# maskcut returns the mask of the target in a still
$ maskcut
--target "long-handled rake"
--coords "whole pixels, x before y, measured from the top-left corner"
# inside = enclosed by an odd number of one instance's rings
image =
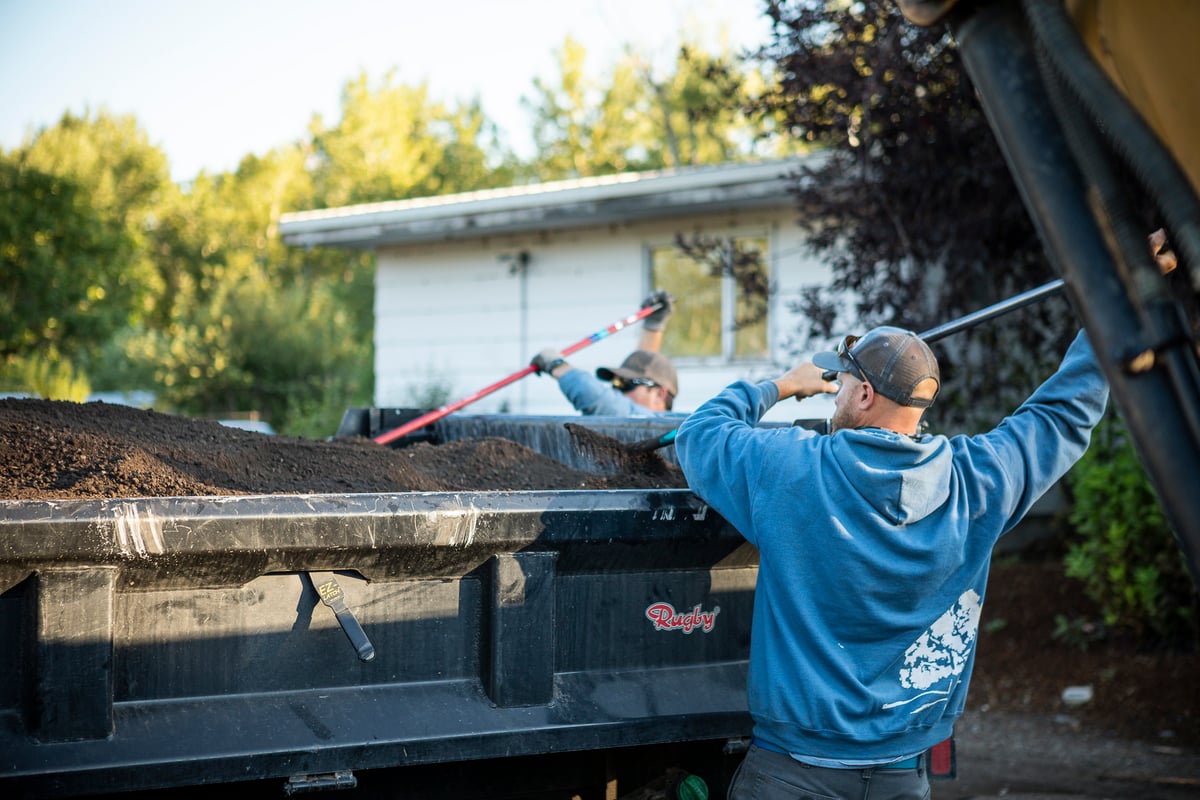
[[[462,399],[452,402],[418,417],[396,428],[374,437],[374,441],[380,444],[387,444],[436,421],[536,371],[532,364]],[[636,313],[628,316],[560,350],[563,355],[569,355],[628,327],[661,309],[665,304],[660,301],[643,307]]]

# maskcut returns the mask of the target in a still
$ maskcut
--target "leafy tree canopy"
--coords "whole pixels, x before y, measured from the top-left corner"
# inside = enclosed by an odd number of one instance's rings
[[[775,118],[767,113],[754,120],[747,117],[744,109],[753,93],[761,90],[766,81],[760,72],[731,52],[712,54],[693,44],[683,43],[668,74],[657,75],[648,58],[629,49],[606,76],[592,77],[586,71],[586,48],[569,36],[558,53],[559,73],[556,81],[534,79],[534,96],[523,98],[534,118],[534,137],[538,152],[532,165],[533,176],[544,181],[781,155],[796,148],[770,124]]]
[[[343,90],[340,121],[329,127],[318,114],[310,124],[315,199],[325,206],[332,207],[360,203],[439,195],[510,184],[512,174],[504,168],[492,169],[490,165],[496,151],[494,126],[486,120],[477,102],[454,109],[430,98],[426,84],[410,86],[399,83],[395,71],[388,73],[377,88],[370,87],[365,73],[347,83]]]
[[[13,358],[42,357],[54,361],[95,345],[128,323],[141,289],[127,274],[135,246],[119,219],[97,212],[86,189],[70,175],[49,173],[33,166],[20,154],[0,156],[0,365]]]
[[[312,409],[330,412],[330,406],[366,402],[370,393],[373,258],[366,254],[342,250],[304,250],[283,246],[277,232],[279,215],[289,208],[312,203],[313,181],[305,168],[306,154],[303,146],[287,146],[265,155],[244,157],[235,172],[214,176],[202,175],[163,209],[153,240],[165,289],[155,324],[127,332],[118,352],[155,386],[164,404],[191,413],[258,411],[280,431],[318,435],[321,421],[310,418]],[[340,411],[323,421],[326,426],[336,425]]]
[[[102,109],[94,114],[86,112],[82,117],[66,112],[57,124],[38,133],[24,148],[25,163],[49,173],[72,176],[88,193],[88,200],[97,208],[129,222],[132,231],[145,227],[148,217],[166,192],[172,188],[166,158],[160,149],[152,144],[133,116],[115,115]]]

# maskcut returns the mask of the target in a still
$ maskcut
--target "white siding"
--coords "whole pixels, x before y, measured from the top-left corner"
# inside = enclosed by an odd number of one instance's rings
[[[791,205],[779,209],[700,219],[657,221],[642,224],[473,241],[383,248],[379,253],[376,304],[376,406],[410,406],[420,387],[434,381],[449,386],[451,400],[462,399],[524,368],[536,352],[545,347],[566,347],[636,311],[651,287],[647,284],[647,247],[671,244],[678,231],[716,236],[768,236],[775,293],[772,302],[771,361],[719,365],[675,360],[681,378],[676,410],[690,411],[733,380],[771,378],[788,368],[802,322],[787,310],[803,286],[828,280],[827,270],[807,254]],[[463,413],[572,414],[572,410],[551,379],[530,375],[471,404]],[[579,351],[570,360],[584,369],[617,365],[638,344],[639,324]],[[776,420],[829,416],[827,402],[780,403],[768,418]],[[523,250],[530,256],[524,277],[512,270],[512,257]]]

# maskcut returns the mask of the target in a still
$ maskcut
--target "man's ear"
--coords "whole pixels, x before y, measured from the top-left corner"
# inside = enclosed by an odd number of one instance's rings
[[[857,401],[860,408],[865,409],[870,408],[873,404],[877,395],[873,387],[869,382],[860,382],[857,394]]]

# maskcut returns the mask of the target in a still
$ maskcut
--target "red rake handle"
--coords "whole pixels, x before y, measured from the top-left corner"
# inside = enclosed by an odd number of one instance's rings
[[[469,396],[438,408],[374,438],[375,443],[387,444],[464,407],[536,371],[532,364],[488,386]],[[653,303],[642,308],[636,313],[620,320],[561,350],[564,356],[572,354],[649,316],[663,307],[664,303]]]

